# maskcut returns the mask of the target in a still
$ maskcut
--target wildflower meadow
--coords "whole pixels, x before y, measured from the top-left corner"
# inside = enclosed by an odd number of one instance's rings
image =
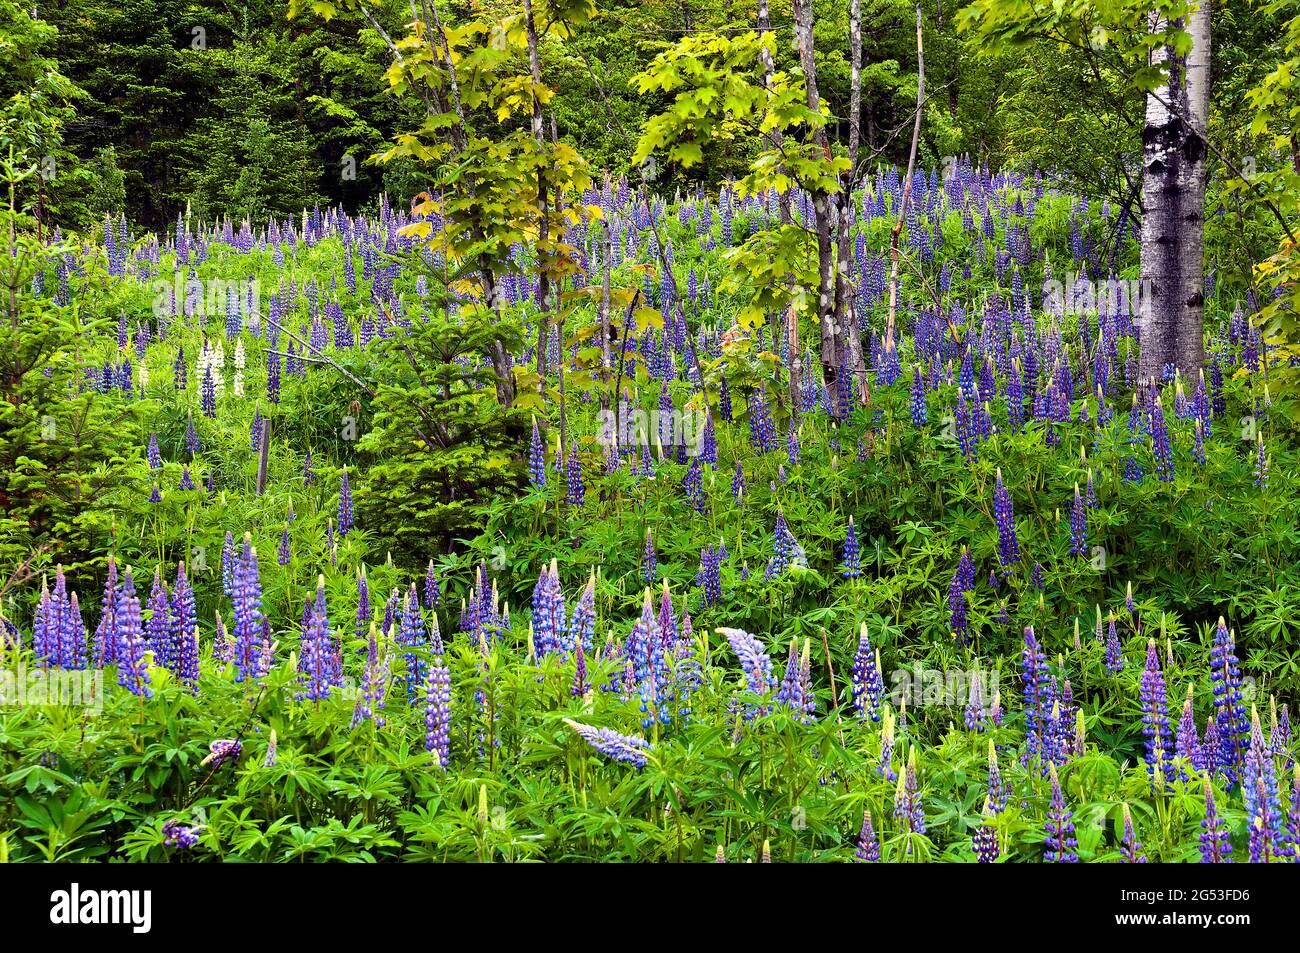
[[[209,3],[115,13],[100,2],[77,25],[0,0],[0,862],[600,861],[854,864],[1278,864],[1300,860],[1300,352],[1296,324],[1294,92],[1284,78],[1300,52],[1295,4],[812,3],[592,5],[588,0],[252,3],[242,22]],[[106,83],[103,69],[131,77],[142,49],[170,50],[160,87]],[[215,84],[181,124],[146,90]],[[154,110],[157,146],[126,128]],[[150,14],[163,17],[163,36],[127,35]],[[91,66],[88,35],[120,60]]]

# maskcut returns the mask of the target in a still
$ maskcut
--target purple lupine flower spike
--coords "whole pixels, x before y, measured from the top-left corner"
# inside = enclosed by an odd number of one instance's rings
[[[1201,863],[1233,863],[1229,829],[1218,813],[1212,785],[1209,777],[1203,777],[1202,781],[1205,806],[1205,814],[1201,824],[1202,832],[1199,839]]]
[[[1001,469],[997,468],[996,475],[994,497],[994,508],[999,537],[999,557],[1002,567],[1008,567],[1019,560],[1019,549],[1011,498],[1003,482]]]
[[[860,548],[857,536],[853,517],[849,516],[845,537],[842,575],[846,578],[853,579],[861,576],[860,561]]]
[[[434,765],[445,771],[450,762],[451,691],[449,670],[440,655],[430,666],[426,686],[426,713],[425,717],[426,729],[425,749],[434,754]]]
[[[241,551],[236,558],[232,571],[232,590],[234,634],[234,659],[237,669],[236,682],[260,678],[267,673],[266,654],[263,650],[263,632],[262,593],[256,551],[252,544],[251,533],[246,533]]]
[[[1071,812],[1065,800],[1056,769],[1056,765],[1049,765],[1051,788],[1051,798],[1045,827],[1046,831],[1045,844],[1045,861],[1061,863],[1077,863],[1077,841]]]
[[[875,832],[870,810],[864,810],[862,826],[859,835],[855,852],[855,862],[878,862],[881,855],[879,841]]]
[[[1129,807],[1126,802],[1123,806],[1123,834],[1121,844],[1121,855],[1123,863],[1146,864],[1148,859],[1143,851],[1142,845],[1136,836]]]
[[[995,863],[1000,854],[1000,847],[998,834],[996,826],[996,814],[990,799],[986,797],[980,824],[976,829],[972,837],[972,848],[979,863],[988,864]]]
[[[147,699],[153,696],[146,653],[147,645],[143,628],[140,603],[135,590],[131,567],[127,566],[123,581],[117,593],[115,619],[118,632],[117,640],[120,652],[118,660],[118,684],[134,694]]]
[[[1146,663],[1141,680],[1140,691],[1146,766],[1154,787],[1162,786],[1170,779],[1173,748],[1167,708],[1166,688],[1155,639],[1149,639]]]
[[[650,746],[644,738],[622,734],[607,728],[599,728],[579,723],[566,718],[565,723],[575,730],[591,747],[613,760],[629,764],[638,768],[645,767]]]
[[[353,517],[353,506],[352,495],[347,466],[342,469],[338,502],[338,536],[345,539],[354,526]]]

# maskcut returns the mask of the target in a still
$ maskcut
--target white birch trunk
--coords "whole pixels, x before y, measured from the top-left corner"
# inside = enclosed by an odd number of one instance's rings
[[[1169,364],[1194,377],[1203,364],[1203,238],[1209,90],[1210,0],[1202,0],[1200,7],[1192,13],[1186,28],[1192,39],[1192,48],[1186,58],[1176,57],[1165,47],[1153,52],[1154,62],[1169,61],[1169,82],[1148,97],[1143,138],[1144,160],[1139,321],[1141,348],[1139,375],[1142,382],[1159,381]]]

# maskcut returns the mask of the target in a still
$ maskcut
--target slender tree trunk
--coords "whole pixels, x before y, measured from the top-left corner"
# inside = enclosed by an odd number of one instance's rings
[[[838,256],[836,280],[835,319],[844,348],[842,371],[853,376],[859,400],[865,402],[866,392],[866,369],[858,326],[853,306],[850,229],[853,217],[856,170],[861,138],[860,116],[861,110],[861,0],[850,0],[849,36],[851,55],[848,152],[849,168],[841,177],[841,191],[836,195],[838,206],[837,231]]]
[[[468,134],[455,64],[451,55],[444,28],[434,0],[418,0],[425,24],[433,23],[439,43],[435,46],[431,35],[429,39],[430,48],[436,57],[439,53],[448,72],[448,85],[451,95],[451,102],[456,119],[450,130],[454,155],[460,155],[464,151],[468,142]],[[507,408],[513,405],[516,393],[511,356],[501,341],[495,341],[488,349],[488,356],[497,377],[496,388],[498,403]],[[479,259],[480,281],[486,305],[495,311],[500,311],[499,289],[489,256],[483,255]],[[416,7],[417,0],[409,0],[414,19],[421,19]],[[480,241],[483,236],[476,231],[475,238]]]
[[[1152,61],[1169,63],[1168,84],[1148,96],[1143,134],[1144,168],[1142,191],[1141,280],[1139,306],[1140,354],[1139,375],[1143,383],[1161,379],[1165,368],[1170,365],[1193,377],[1203,364],[1203,239],[1209,85],[1210,1],[1203,0],[1186,25],[1193,46],[1185,58],[1164,47],[1154,50]]]
[[[612,222],[607,220],[604,225],[602,239],[602,287],[600,307],[600,342],[602,358],[601,371],[601,379],[606,388],[601,390],[601,406],[603,411],[609,411],[612,400],[617,407],[617,400],[608,389],[612,367],[611,337],[610,328],[612,251]],[[607,171],[605,177],[606,192],[609,192],[609,176]]]
[[[756,23],[757,31],[761,34],[770,30],[770,24],[768,0],[758,0]],[[765,48],[760,54],[764,72],[764,84],[770,94],[773,85],[774,63],[771,53]],[[792,221],[789,191],[778,194],[780,220],[781,224],[788,224]],[[774,148],[779,152],[784,149],[784,135],[778,126],[771,134],[771,140]]]
[[[814,208],[819,270],[817,310],[820,335],[820,355],[824,379],[829,387],[833,385],[840,362],[841,350],[836,322],[836,259],[833,238],[833,217],[831,197],[824,189],[815,189],[811,193]],[[812,0],[793,0],[796,48],[804,75],[807,106],[811,111],[821,112],[814,53]],[[829,161],[831,154],[828,137],[824,125],[812,131],[813,141]]]
[[[539,379],[539,389],[543,384],[547,374],[549,321],[548,306],[549,278],[542,259],[547,253],[549,222],[549,199],[545,168],[539,164],[537,179],[538,233],[537,243],[538,281],[536,300],[539,311],[536,362],[536,369]],[[538,38],[533,11],[532,0],[523,0],[531,80],[535,88],[542,85],[538,50]],[[541,100],[534,94],[532,98],[531,128],[540,155],[545,153],[545,140]]]
[[[922,8],[918,5],[916,9],[917,59],[918,66],[917,81],[917,100],[907,168],[895,224],[891,233],[891,260],[889,280],[889,302],[885,340],[887,348],[895,346],[897,340],[896,323],[900,254],[899,244],[901,232],[905,221],[906,209],[910,200],[925,97],[925,80]]]

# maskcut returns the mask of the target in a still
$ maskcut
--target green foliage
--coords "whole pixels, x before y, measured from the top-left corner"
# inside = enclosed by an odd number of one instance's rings
[[[85,387],[82,369],[86,336],[107,334],[112,326],[94,289],[107,286],[102,275],[87,275],[77,297],[88,304],[53,305],[49,298],[32,293],[34,279],[53,275],[52,261],[73,251],[68,244],[47,245],[34,238],[34,221],[14,208],[18,186],[39,174],[35,165],[26,166],[11,153],[0,164],[0,180],[8,185],[9,207],[0,213],[5,252],[0,261],[0,564],[23,572],[56,559],[74,568],[91,559],[97,547],[95,539],[110,528],[113,517],[90,504],[121,480],[126,465],[138,453],[133,414],[113,406]]]
[[[520,343],[520,325],[483,308],[465,308],[458,317],[438,310],[413,326],[412,334],[386,341],[369,364],[376,388],[374,423],[358,444],[358,450],[373,459],[357,504],[362,526],[374,527],[376,548],[386,549],[407,566],[420,566],[429,554],[480,525],[492,505],[522,483],[522,463],[517,451],[525,435],[526,415],[497,406],[491,368],[478,366],[470,359],[499,345],[512,350]]]

